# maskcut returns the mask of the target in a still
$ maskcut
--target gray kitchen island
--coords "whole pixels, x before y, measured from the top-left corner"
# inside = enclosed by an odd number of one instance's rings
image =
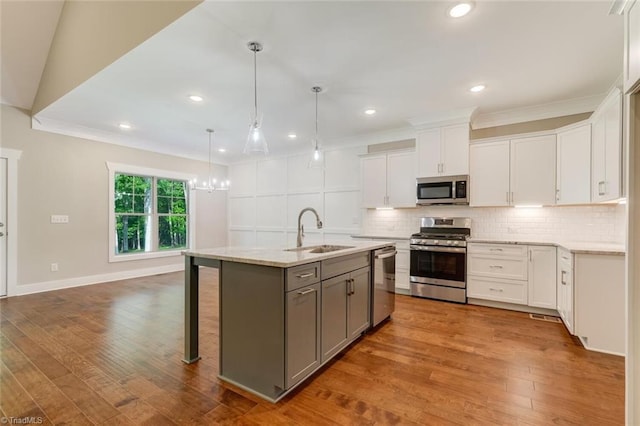
[[[189,251],[185,251],[185,363],[192,363],[198,361],[198,313],[199,285],[198,272],[200,266],[217,268],[219,272],[219,378],[273,402],[280,399],[360,336],[371,325],[371,270],[373,250],[394,245],[387,241],[349,241],[341,245],[321,245],[292,249],[228,247]]]

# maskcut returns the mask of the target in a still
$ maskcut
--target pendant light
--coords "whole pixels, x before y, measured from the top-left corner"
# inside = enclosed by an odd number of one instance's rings
[[[249,42],[247,45],[250,50],[254,52],[254,114],[253,114],[247,139],[244,150],[244,154],[261,153],[266,155],[268,151],[267,143],[262,128],[262,116],[258,114],[257,89],[257,52],[261,51],[263,47],[259,42]]]
[[[213,167],[212,154],[212,136],[215,130],[209,129],[205,129],[208,133],[209,145],[208,170],[208,179],[202,181],[199,187],[198,185],[198,181],[195,179],[189,181],[189,186],[191,190],[204,190],[208,192],[212,192],[218,190],[228,190],[230,185],[229,180],[223,180],[218,182],[216,178],[213,178],[212,171]]]
[[[322,92],[322,88],[317,86],[313,86],[311,90],[315,95],[315,134],[312,140],[313,149],[311,158],[308,165],[310,167],[323,167],[323,154],[320,149],[320,143],[318,133],[318,94]]]

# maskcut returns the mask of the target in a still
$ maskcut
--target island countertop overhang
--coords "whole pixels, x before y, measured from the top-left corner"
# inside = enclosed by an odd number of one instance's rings
[[[339,257],[365,251],[369,251],[396,245],[391,241],[358,241],[348,240],[332,242],[330,244],[350,246],[350,248],[342,249],[325,253],[311,253],[307,250],[295,251],[287,251],[288,247],[247,247],[231,246],[203,249],[187,250],[183,252],[184,256],[259,265],[287,268],[332,258]],[[310,244],[309,247],[316,246]]]

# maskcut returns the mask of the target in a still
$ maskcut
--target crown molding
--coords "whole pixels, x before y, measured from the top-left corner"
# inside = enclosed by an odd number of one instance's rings
[[[476,111],[477,107],[466,108],[443,111],[436,111],[417,117],[411,118],[408,120],[416,130],[422,130],[437,127],[441,127],[451,125],[469,123],[472,119]]]
[[[479,114],[472,120],[471,125],[472,129],[479,129],[532,121],[571,115],[588,112],[593,112],[607,95],[606,93],[597,95],[572,99],[564,101],[550,103],[531,106],[509,110],[483,114]]]
[[[38,130],[105,143],[167,155],[199,161],[208,162],[208,157],[204,156],[195,156],[177,153],[169,148],[165,147],[159,147],[157,143],[146,139],[138,138],[128,135],[123,135],[118,133],[91,128],[59,120],[36,116],[32,116],[31,122],[33,130]],[[212,160],[215,164],[228,166],[228,160],[213,156]]]

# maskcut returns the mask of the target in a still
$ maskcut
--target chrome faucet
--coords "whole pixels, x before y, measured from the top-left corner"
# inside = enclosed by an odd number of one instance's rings
[[[317,223],[317,229],[321,229],[323,225],[318,214],[316,210],[310,207],[305,208],[299,213],[298,222],[297,243],[297,247],[302,247],[302,240],[304,236],[304,228],[301,221],[303,215],[306,211],[310,211],[315,214]]]

